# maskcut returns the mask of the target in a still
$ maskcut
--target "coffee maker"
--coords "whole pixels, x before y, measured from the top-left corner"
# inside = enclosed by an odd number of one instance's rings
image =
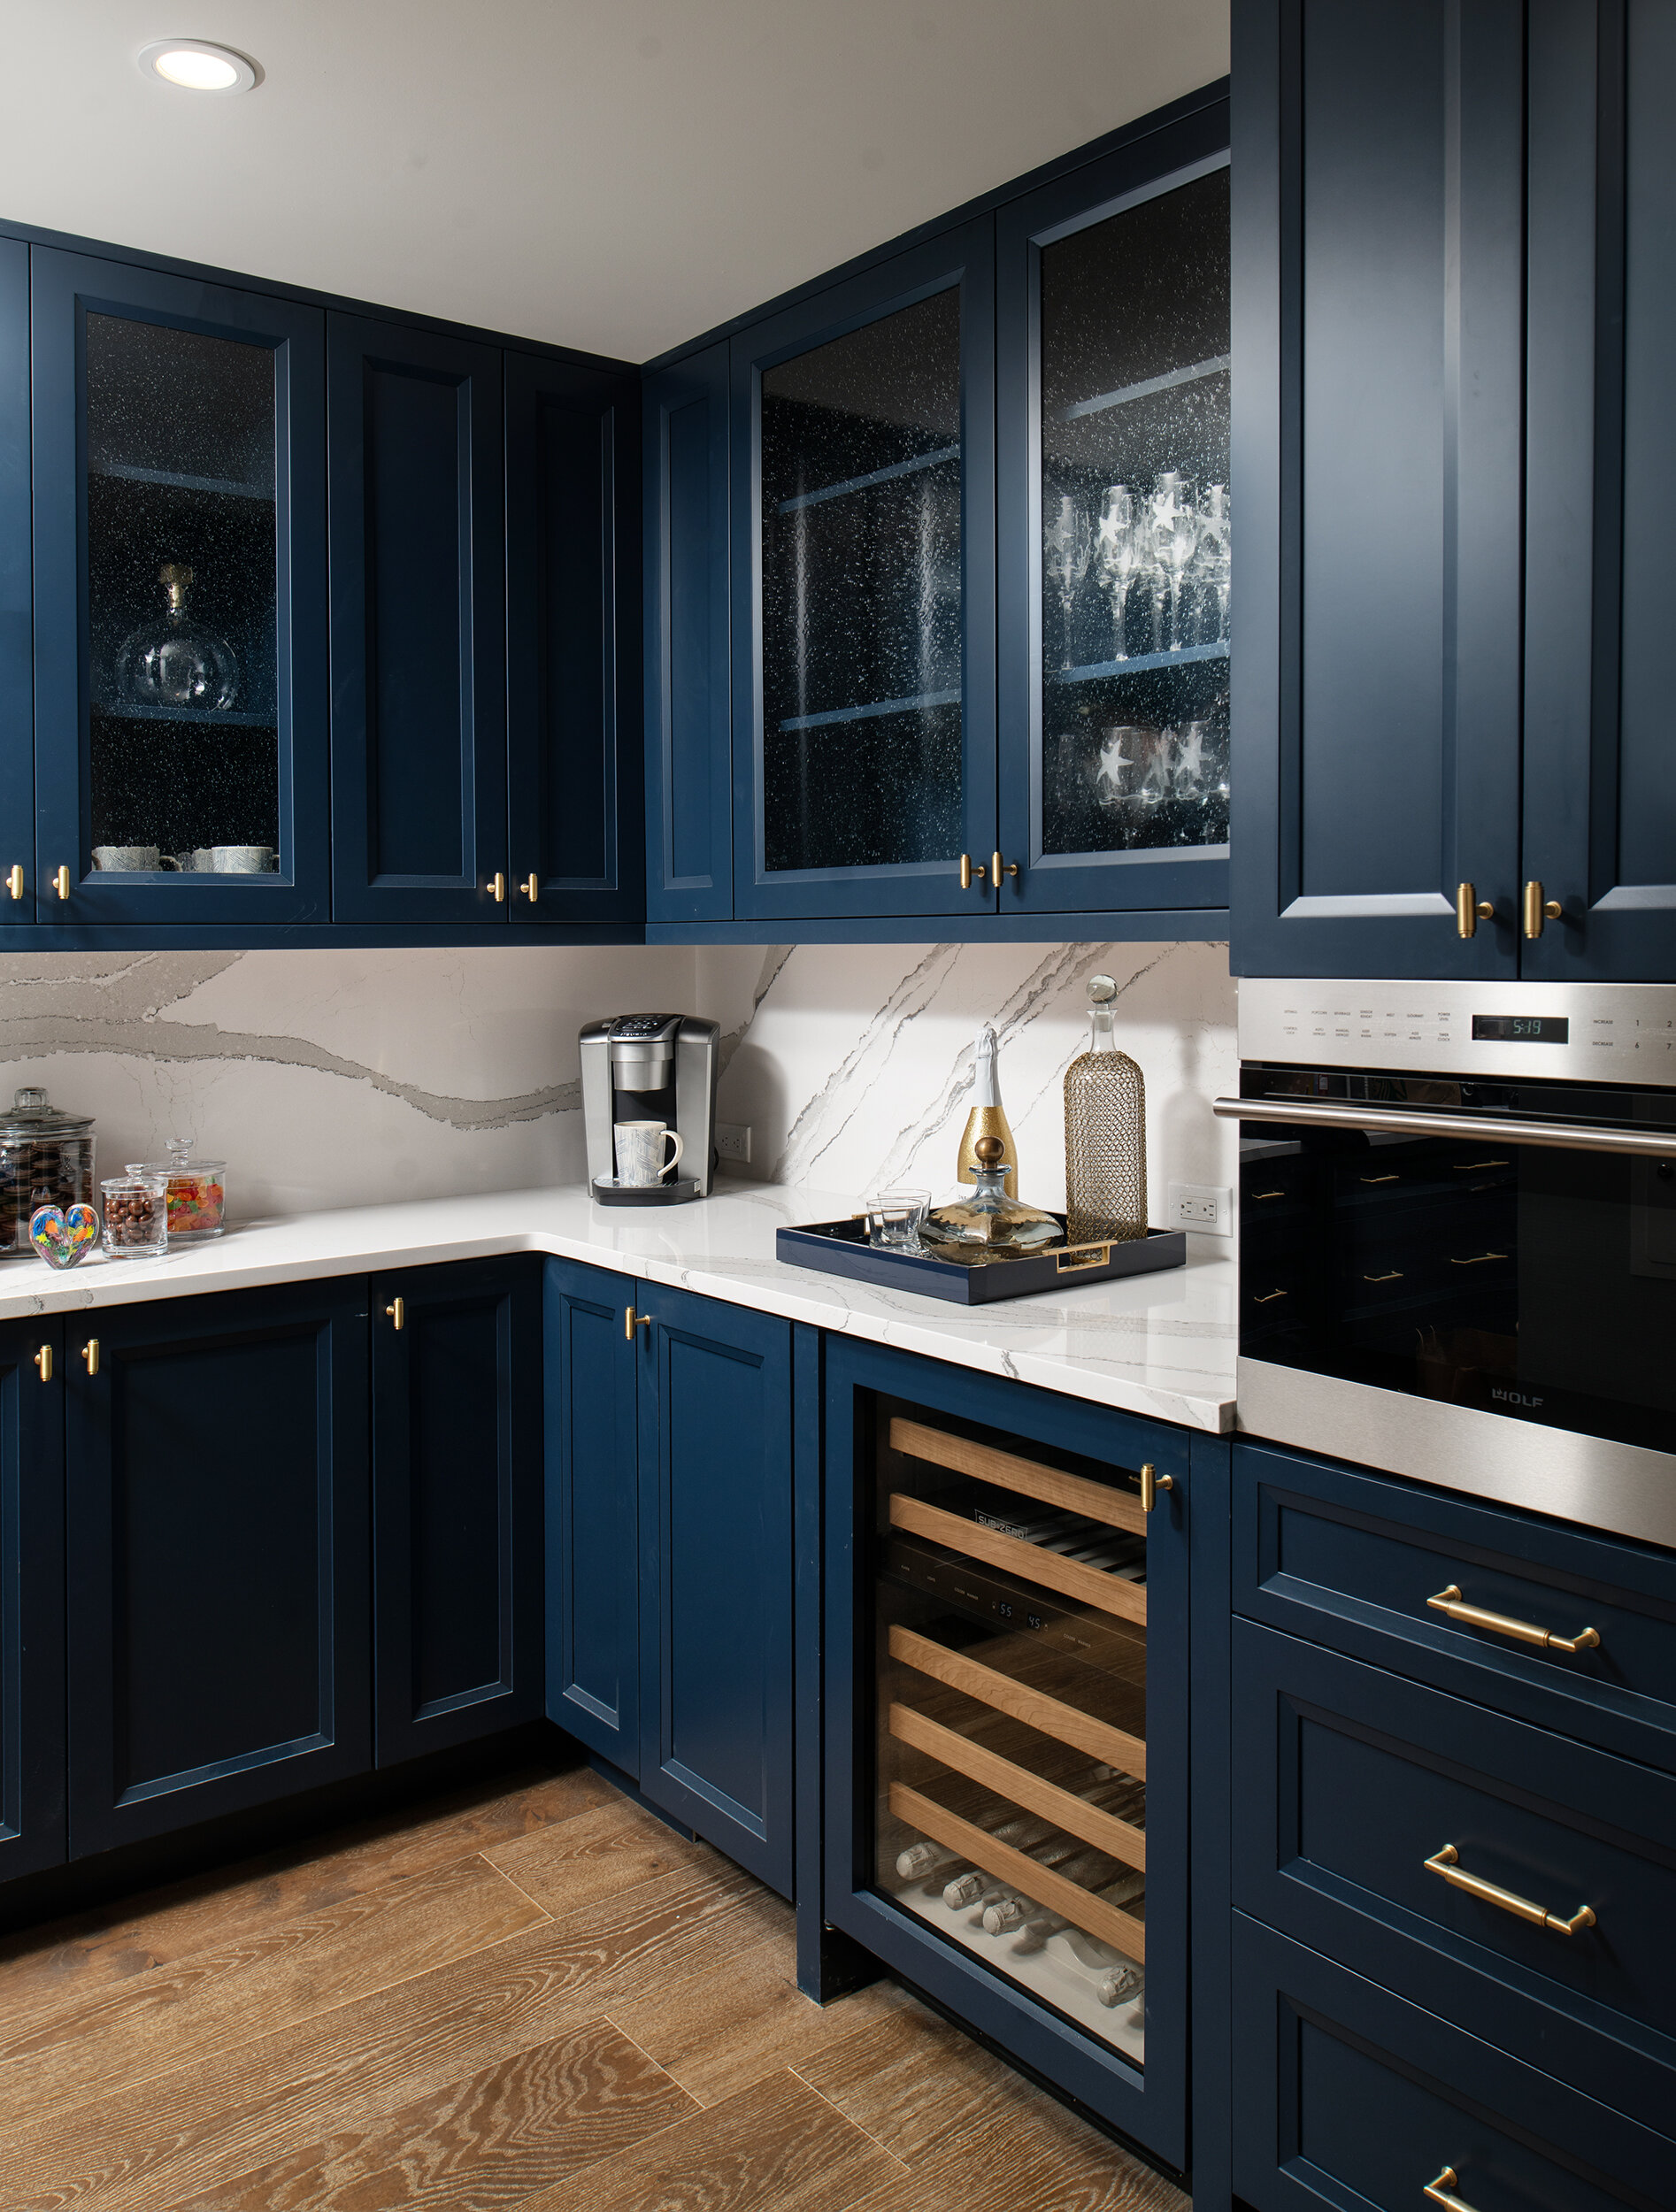
[[[691,1016],[651,1013],[617,1016],[588,1023],[580,1033],[583,1107],[590,1196],[601,1204],[651,1205],[676,1203],[709,1195],[713,1178],[719,1023]],[[619,1184],[614,1133],[618,1122],[660,1121],[680,1136],[683,1148],[676,1172],[650,1187]]]

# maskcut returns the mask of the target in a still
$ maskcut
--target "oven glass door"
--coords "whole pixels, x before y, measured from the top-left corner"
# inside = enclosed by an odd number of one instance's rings
[[[1265,1106],[1296,1096],[1297,1121],[1243,1119],[1241,1125],[1241,1353],[1249,1358],[1668,1452],[1676,1449],[1676,1095],[1668,1091],[1557,1083],[1481,1083],[1250,1065],[1242,1070],[1242,1097]],[[1484,1137],[1431,1134],[1426,1116],[1482,1116]],[[1598,1150],[1626,1131],[1642,1144],[1669,1131],[1670,1155]],[[1311,1109],[1412,1123],[1403,1129],[1311,1121]],[[1563,1148],[1537,1139],[1557,1129],[1572,1140]]]

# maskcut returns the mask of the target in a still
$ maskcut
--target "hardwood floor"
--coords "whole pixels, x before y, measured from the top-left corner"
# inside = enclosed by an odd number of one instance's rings
[[[0,1942],[0,2194],[6,2212],[1187,2212],[1187,2199],[889,1984],[821,2009],[795,1989],[790,1909],[713,1850],[682,1839],[582,1768],[499,1785]]]

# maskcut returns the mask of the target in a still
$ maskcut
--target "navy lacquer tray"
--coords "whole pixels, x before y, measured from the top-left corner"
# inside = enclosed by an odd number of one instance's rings
[[[776,1254],[780,1262],[966,1305],[975,1305],[1184,1265],[1186,1257],[1186,1232],[1149,1229],[1144,1240],[1058,1247],[1027,1256],[956,1261],[936,1256],[928,1249],[917,1252],[870,1246],[865,1217],[778,1229]]]

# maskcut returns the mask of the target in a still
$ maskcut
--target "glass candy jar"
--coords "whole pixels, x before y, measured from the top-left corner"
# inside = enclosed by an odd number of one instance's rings
[[[240,672],[236,656],[227,641],[192,618],[187,611],[187,596],[195,577],[191,566],[172,561],[162,565],[158,575],[167,596],[167,611],[161,620],[143,624],[123,643],[117,665],[121,699],[130,704],[192,711],[232,708],[237,698]]]
[[[35,1257],[30,1233],[31,1219],[37,1207],[55,1205],[66,1212],[73,1204],[94,1202],[94,1119],[54,1110],[44,1088],[18,1088],[11,1112],[0,1114],[0,1256]]]
[[[976,1140],[973,1194],[930,1211],[921,1232],[921,1242],[954,1259],[1025,1256],[1065,1240],[1064,1228],[1053,1216],[1007,1195],[1003,1141],[987,1134]]]
[[[167,1226],[171,1242],[191,1244],[221,1235],[226,1223],[225,1161],[191,1158],[192,1140],[172,1139],[165,1147],[171,1156],[166,1163],[128,1163],[126,1170],[130,1176],[164,1179],[166,1186]]]
[[[167,1249],[167,1175],[130,1172],[102,1182],[102,1246],[107,1258],[114,1260],[144,1260],[162,1257]]]
[[[1096,974],[1088,983],[1092,1030],[1089,1049],[1072,1063],[1064,1080],[1068,1235],[1072,1243],[1142,1240],[1148,1233],[1144,1079],[1137,1064],[1115,1048],[1112,1004],[1118,987],[1111,978]]]

